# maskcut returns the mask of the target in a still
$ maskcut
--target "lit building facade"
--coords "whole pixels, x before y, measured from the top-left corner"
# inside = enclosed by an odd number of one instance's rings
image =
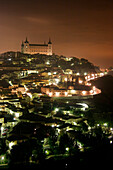
[[[27,54],[32,54],[30,55],[35,54],[40,53],[38,54],[52,55],[52,43],[50,39],[49,38],[49,42],[46,44],[47,43],[41,44],[30,44],[28,40],[27,41],[27,37],[26,39],[23,43],[22,41],[21,48],[21,52]]]

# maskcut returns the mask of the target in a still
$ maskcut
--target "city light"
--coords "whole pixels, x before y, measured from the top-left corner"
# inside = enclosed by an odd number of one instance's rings
[[[48,66],[50,63],[49,59],[46,63]]]
[[[76,90],[71,90],[71,93],[74,94],[75,94]]]
[[[14,142],[10,142],[9,145],[9,149],[12,149],[13,145],[15,145],[15,143]]]
[[[82,91],[82,95],[86,95],[86,91]]]
[[[78,76],[81,74],[79,72],[75,74]]]
[[[109,0],[93,1],[65,1],[67,0],[59,1],[18,1],[0,1],[0,19],[1,17],[0,34],[1,41],[0,48],[0,169],[7,169],[20,168],[27,169],[84,169],[90,167],[90,169],[106,168],[112,167],[113,157],[111,155],[113,152],[113,47],[112,43],[113,39],[113,33],[112,29],[113,25],[113,1]],[[20,39],[25,34],[30,38],[24,37]],[[51,38],[46,39],[50,34]]]
[[[4,156],[3,157],[2,155],[1,160],[4,160]]]
[[[19,116],[19,113],[16,112],[15,115],[18,119]]]
[[[58,112],[59,110],[59,108],[55,108],[55,112]]]
[[[65,94],[66,97],[68,94],[68,92],[64,92]]]
[[[73,125],[77,125],[78,124],[74,121],[73,120]]]
[[[110,142],[111,145],[113,143],[111,139]]]
[[[58,92],[56,92],[56,96],[59,96],[60,93]]]
[[[67,81],[67,78],[63,79],[66,81]]]
[[[96,89],[96,87],[94,85],[93,88],[94,92]]]
[[[81,80],[79,80],[79,84],[82,84],[84,82]]]
[[[66,151],[69,151],[69,147],[66,147]]]
[[[52,76],[51,72],[48,72],[49,77],[51,74]]]
[[[56,78],[58,79],[55,79],[56,84],[58,84],[60,81],[60,79]]]
[[[49,92],[49,96],[52,96],[54,94],[51,92]]]
[[[91,83],[87,82],[86,84],[87,86],[91,86]]]
[[[106,127],[108,124],[107,123],[103,123],[104,126]]]
[[[87,74],[85,71],[84,75],[86,76]]]
[[[90,94],[93,94],[93,90],[90,90]]]

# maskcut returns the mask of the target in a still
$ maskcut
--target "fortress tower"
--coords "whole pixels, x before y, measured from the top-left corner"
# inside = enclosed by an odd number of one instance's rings
[[[52,55],[52,43],[49,37],[49,41],[46,45],[46,43],[42,44],[30,44],[28,40],[27,41],[27,37],[26,39],[23,43],[23,40],[21,46],[21,51],[22,53],[31,54],[37,54],[37,53],[41,54]]]

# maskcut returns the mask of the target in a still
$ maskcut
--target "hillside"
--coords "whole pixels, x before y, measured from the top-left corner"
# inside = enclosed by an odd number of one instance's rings
[[[75,73],[80,72],[78,73],[84,74],[85,72],[90,73],[92,73],[100,71],[98,67],[94,66],[91,62],[90,63],[87,59],[74,57],[66,57],[61,55],[61,56],[53,54],[52,56],[45,55],[39,54],[32,55],[20,53],[21,52],[7,52],[0,55],[0,57],[1,62],[0,66],[20,66],[33,68],[37,68],[37,65],[40,64],[45,64],[45,66],[52,67],[56,67],[65,71],[66,69],[70,69]]]
[[[94,101],[96,105],[96,107],[103,111],[113,111],[113,76],[108,75],[103,77],[102,77],[95,80],[91,81],[92,85],[96,86],[97,88],[101,89],[102,93],[101,94],[94,97]]]

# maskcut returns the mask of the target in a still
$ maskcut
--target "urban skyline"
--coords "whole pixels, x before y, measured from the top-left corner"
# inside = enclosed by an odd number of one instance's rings
[[[54,1],[49,0],[48,3],[44,0],[45,1],[35,1],[37,0],[29,1],[23,0],[16,1],[12,0],[9,2],[5,0],[5,1],[0,2],[0,19],[1,23],[0,30],[0,34],[1,38],[0,43],[0,53],[8,51],[20,51],[20,45],[23,38],[27,37],[31,42],[42,43],[50,37],[53,43],[53,53],[60,55],[64,55],[68,57],[73,56],[82,58],[82,57],[87,59],[102,68],[107,68],[113,65],[113,30],[112,32],[113,26],[112,22],[113,14],[113,2],[110,0],[88,1],[90,0],[70,1]]]

